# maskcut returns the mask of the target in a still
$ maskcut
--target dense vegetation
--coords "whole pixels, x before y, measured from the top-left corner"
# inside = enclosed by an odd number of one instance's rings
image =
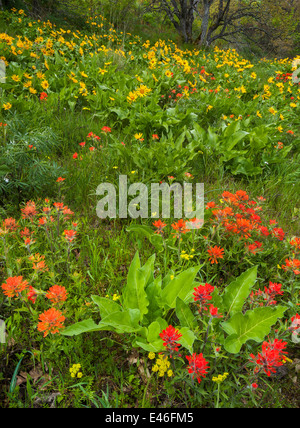
[[[106,15],[86,13],[64,21],[56,15],[53,1],[53,20],[36,18],[17,8],[0,12],[0,56],[6,75],[1,84],[0,101],[0,277],[0,353],[0,407],[188,407],[299,407],[299,340],[300,234],[299,221],[300,163],[300,88],[297,77],[300,55],[282,58],[247,58],[235,48],[215,45],[209,49],[156,37],[154,32],[147,38],[113,25]],[[120,175],[127,176],[128,185],[142,183],[150,187],[152,183],[204,183],[204,224],[197,218],[165,217],[149,209],[148,216],[120,216],[120,205],[114,218],[100,219],[96,210],[101,195],[97,189],[102,182],[119,187]],[[133,212],[138,213],[141,201],[134,192],[128,199]]]

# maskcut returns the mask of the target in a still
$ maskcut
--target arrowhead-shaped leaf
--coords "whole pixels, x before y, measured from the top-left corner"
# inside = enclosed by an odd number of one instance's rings
[[[194,286],[194,281],[197,274],[201,266],[197,266],[188,269],[182,272],[172,280],[168,283],[162,291],[161,296],[162,302],[170,308],[176,308],[176,301],[177,297],[181,298],[185,303],[191,297]]]
[[[102,319],[115,312],[121,312],[122,308],[119,304],[114,301],[107,298],[102,297],[94,295],[92,295],[91,298],[95,304],[97,304],[99,308],[100,315]]]
[[[149,302],[145,288],[154,270],[154,264],[155,254],[150,258],[142,268],[140,264],[140,258],[137,252],[130,266],[127,278],[127,283],[125,287],[122,295],[124,308],[129,309],[138,309],[140,312],[140,316],[142,320],[144,314],[148,312],[148,308]]]
[[[91,319],[89,319],[74,324],[65,328],[65,329],[61,331],[61,334],[67,336],[72,336],[77,335],[88,332],[104,330],[104,329],[97,324]]]
[[[179,320],[182,327],[187,327],[192,330],[195,326],[195,317],[188,305],[179,297],[177,297],[176,302],[176,314]]]
[[[253,310],[249,310],[243,315],[242,312],[238,312],[229,319],[229,321],[221,323],[221,325],[225,332],[230,335],[225,340],[224,346],[227,351],[231,353],[238,353],[244,343],[245,343],[249,340],[253,340],[257,342],[262,342],[266,335],[270,333],[271,326],[277,322],[278,318],[281,318],[287,308],[280,306],[274,308],[268,307],[259,307]]]
[[[241,311],[244,304],[246,298],[249,296],[251,289],[255,283],[257,278],[257,266],[254,266],[242,274],[234,281],[226,287],[223,296],[223,303],[224,309],[227,313],[233,315],[238,312]]]

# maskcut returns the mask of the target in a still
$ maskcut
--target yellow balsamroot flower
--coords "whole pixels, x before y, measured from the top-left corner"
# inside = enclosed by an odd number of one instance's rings
[[[47,89],[49,88],[49,84],[47,80],[43,80],[41,83],[42,88],[46,90]]]
[[[134,92],[130,92],[128,96],[127,97],[127,101],[130,103],[135,102],[138,97],[138,95]]]
[[[144,85],[141,85],[137,90],[136,92],[139,97],[143,97],[147,95],[147,94],[151,92],[151,89]]]
[[[269,107],[269,112],[274,115],[278,112],[272,107],[270,109]]]
[[[15,75],[11,76],[11,79],[16,82],[20,82],[21,79],[20,78],[18,75]]]

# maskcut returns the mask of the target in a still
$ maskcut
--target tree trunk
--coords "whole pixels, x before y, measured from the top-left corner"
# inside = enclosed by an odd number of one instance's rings
[[[204,4],[204,13],[202,18],[201,31],[199,42],[199,43],[201,46],[205,46],[207,43],[207,39],[208,29],[210,14],[210,9],[212,2],[211,0],[203,0]]]

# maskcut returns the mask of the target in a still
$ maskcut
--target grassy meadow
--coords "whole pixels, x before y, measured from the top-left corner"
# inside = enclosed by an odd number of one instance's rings
[[[89,17],[80,30],[67,24],[61,26],[49,21],[32,20],[22,10],[0,11],[0,57],[6,73],[0,89],[0,340],[0,408],[215,408],[220,407],[299,408],[299,376],[300,202],[300,86],[294,77],[300,58],[245,58],[235,50],[215,47],[210,50],[182,46],[169,39],[148,40],[129,32],[116,30],[102,15]],[[115,218],[100,219],[95,208],[101,199],[97,188],[102,183],[111,183],[118,189],[120,175],[127,176],[128,185],[159,183],[204,183],[204,225],[198,218],[165,218],[149,209],[147,218],[120,217],[117,205]],[[133,210],[139,211],[139,202],[135,194],[128,198]]]

